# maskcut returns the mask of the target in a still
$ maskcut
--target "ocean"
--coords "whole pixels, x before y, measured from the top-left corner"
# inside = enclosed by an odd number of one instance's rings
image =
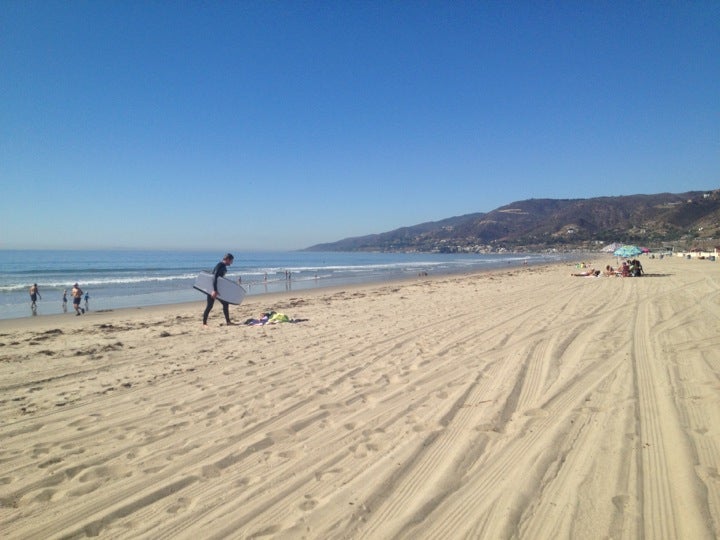
[[[114,251],[0,250],[0,319],[63,313],[62,295],[64,290],[68,291],[68,313],[73,311],[70,290],[75,282],[89,295],[88,306],[91,311],[199,301],[204,301],[206,296],[192,288],[195,277],[200,270],[211,270],[224,254],[217,252],[179,251]],[[425,272],[431,275],[459,273],[527,264],[531,265],[570,259],[569,254],[432,254],[299,252],[234,252],[235,260],[225,277],[240,281],[250,295],[384,281],[412,277]],[[29,287],[36,282],[41,296],[34,311],[30,307]]]

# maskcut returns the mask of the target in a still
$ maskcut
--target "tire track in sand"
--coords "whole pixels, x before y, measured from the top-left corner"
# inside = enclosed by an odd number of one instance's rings
[[[638,456],[639,482],[642,519],[642,528],[648,538],[713,538],[714,534],[708,529],[706,517],[700,509],[704,507],[702,499],[697,494],[705,489],[698,480],[694,465],[695,460],[680,420],[680,414],[673,398],[674,390],[666,362],[656,360],[663,357],[657,349],[658,340],[653,331],[651,301],[638,299],[639,308],[632,322],[634,329],[633,365],[638,397],[637,408],[637,432],[642,448]]]

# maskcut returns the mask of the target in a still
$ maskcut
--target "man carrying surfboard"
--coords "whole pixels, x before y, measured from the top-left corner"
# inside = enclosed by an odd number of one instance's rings
[[[203,316],[203,325],[207,327],[207,320],[210,312],[218,295],[218,287],[217,282],[219,277],[223,277],[227,271],[227,267],[231,265],[235,257],[231,253],[227,253],[220,262],[219,261],[213,270],[213,289],[211,293],[207,295],[207,304]],[[230,320],[229,311],[229,304],[221,299],[222,307],[226,322],[228,325],[232,324]]]

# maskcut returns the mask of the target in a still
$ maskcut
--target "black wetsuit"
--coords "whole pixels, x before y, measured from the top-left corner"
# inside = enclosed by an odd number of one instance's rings
[[[217,283],[218,277],[221,277],[225,275],[227,271],[227,267],[225,263],[221,261],[215,267],[213,271],[214,278],[213,279],[213,290],[217,292]],[[207,304],[203,316],[203,324],[207,324],[207,320],[210,312],[213,308],[215,299],[209,294],[207,296]],[[227,325],[230,324],[229,307],[229,303],[220,300]]]

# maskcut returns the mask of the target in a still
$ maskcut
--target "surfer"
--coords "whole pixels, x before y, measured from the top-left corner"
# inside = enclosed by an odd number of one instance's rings
[[[203,325],[207,327],[207,321],[209,314],[213,307],[218,294],[217,285],[218,277],[223,277],[227,271],[227,267],[231,265],[235,257],[231,253],[227,253],[220,262],[219,261],[213,270],[213,290],[211,294],[207,294],[207,304],[203,316]],[[231,324],[229,313],[229,304],[222,300],[220,300],[227,325]]]

